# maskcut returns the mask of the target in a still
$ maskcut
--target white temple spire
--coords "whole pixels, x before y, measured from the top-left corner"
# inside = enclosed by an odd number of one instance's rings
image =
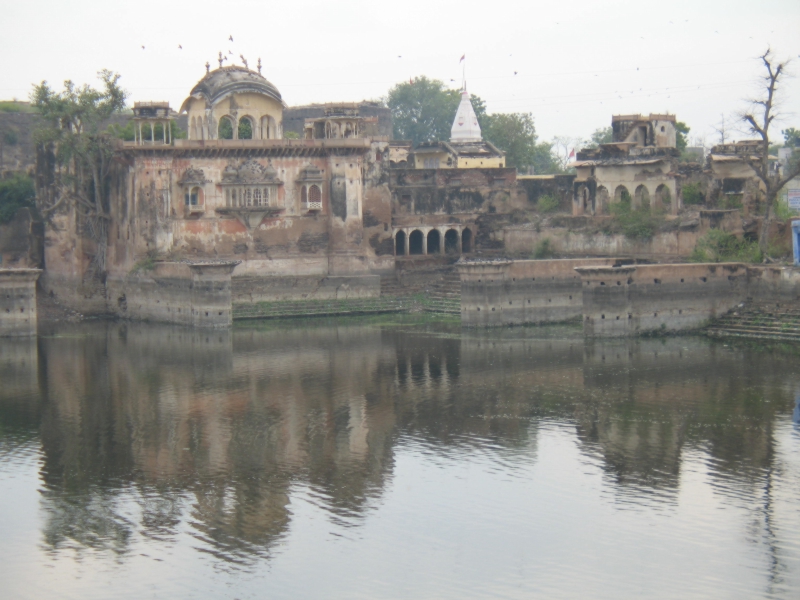
[[[466,82],[464,82],[463,88],[461,93],[462,97],[452,126],[450,143],[466,142],[482,142],[482,137],[476,114],[470,100],[469,94],[466,88]]]

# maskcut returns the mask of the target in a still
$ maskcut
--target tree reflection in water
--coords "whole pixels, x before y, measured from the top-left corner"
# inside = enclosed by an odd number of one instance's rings
[[[580,452],[599,463],[618,501],[675,505],[685,452],[702,452],[718,491],[734,502],[763,501],[759,528],[773,538],[768,488],[776,466],[772,432],[777,418],[794,413],[794,423],[800,422],[800,400],[786,390],[797,356],[793,350],[771,352],[745,345],[732,348],[698,338],[623,340],[585,342],[569,328],[548,339],[535,339],[531,329],[462,332],[457,325],[405,325],[325,321],[301,326],[274,323],[220,333],[121,323],[85,324],[33,343],[0,344],[0,374],[9,384],[0,388],[1,448],[40,436],[44,544],[51,549],[92,549],[124,556],[137,534],[163,544],[174,544],[185,528],[198,542],[197,548],[233,565],[270,557],[293,523],[292,497],[298,489],[340,527],[358,527],[379,504],[393,475],[395,451],[410,440],[434,456],[459,457],[465,447],[485,453],[511,474],[518,464],[536,461],[540,427],[549,422],[572,428]],[[770,546],[776,570],[780,570],[779,548]]]

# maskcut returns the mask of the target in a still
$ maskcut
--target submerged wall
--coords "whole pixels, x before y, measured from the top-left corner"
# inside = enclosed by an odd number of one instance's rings
[[[495,326],[531,323],[561,322],[580,317],[582,309],[580,277],[574,268],[580,266],[612,266],[620,263],[622,259],[603,258],[597,259],[528,260],[514,261],[506,260],[458,263],[457,267],[461,278],[461,320],[463,326]]]
[[[37,334],[36,283],[41,273],[40,269],[0,269],[0,336],[32,336]]]
[[[344,299],[376,298],[380,296],[380,275],[354,275],[352,276],[290,276],[280,277],[238,276],[232,278],[232,301],[237,304],[253,304],[261,302]]]

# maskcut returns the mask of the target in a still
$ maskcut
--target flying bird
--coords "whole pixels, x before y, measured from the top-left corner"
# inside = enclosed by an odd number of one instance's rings
[[[402,58],[402,56],[400,55],[398,55],[398,58]]]
[[[233,42],[234,41],[232,35],[229,36],[229,41]]]
[[[182,45],[179,44],[178,47],[178,49],[182,49]]]
[[[144,50],[145,50],[145,46],[143,45],[140,47]]]
[[[514,75],[517,75],[518,72],[516,71],[514,71]]]
[[[232,51],[229,50],[228,54],[231,55],[232,55]]]

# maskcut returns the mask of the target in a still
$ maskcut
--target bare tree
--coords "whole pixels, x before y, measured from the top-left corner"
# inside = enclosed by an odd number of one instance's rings
[[[571,162],[575,159],[575,154],[571,154],[572,152],[577,153],[584,144],[582,138],[575,138],[567,136],[555,136],[552,142],[551,153],[559,168],[563,171],[567,171]]]
[[[712,127],[715,132],[719,137],[719,144],[725,144],[729,139],[730,130],[726,125],[725,115],[721,113],[721,118],[719,123]]]
[[[756,156],[748,155],[745,159],[763,185],[765,193],[766,207],[759,242],[759,246],[763,254],[767,255],[769,227],[773,217],[773,210],[779,192],[789,181],[800,174],[800,164],[796,164],[785,170],[783,176],[777,168],[770,168],[769,155],[769,130],[774,121],[780,117],[778,100],[777,96],[779,85],[787,74],[789,60],[777,61],[769,47],[760,59],[766,72],[761,78],[761,97],[751,100],[749,109],[741,114],[741,118],[752,134],[758,135],[762,143]]]

